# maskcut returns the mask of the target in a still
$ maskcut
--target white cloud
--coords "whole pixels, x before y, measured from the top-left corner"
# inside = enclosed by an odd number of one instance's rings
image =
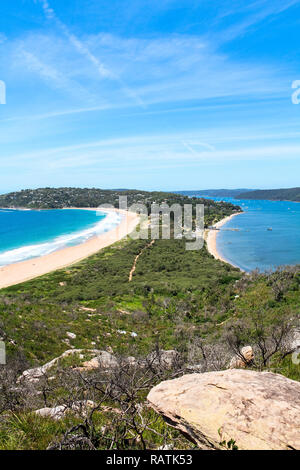
[[[10,42],[10,46],[6,51],[6,62],[12,62],[7,67],[15,70],[13,81],[31,79],[29,73],[46,81],[49,87],[56,87],[66,91],[67,95],[75,97],[81,103],[62,103],[62,109],[53,109],[53,113],[62,111],[67,108],[84,108],[138,106],[145,108],[151,104],[226,97],[248,96],[252,95],[254,99],[263,96],[283,95],[286,91],[286,71],[272,65],[236,60],[218,50],[219,43],[212,37],[170,34],[147,38],[138,37],[126,38],[115,35],[101,33],[92,35],[76,36],[70,30],[58,17],[47,0],[39,0],[51,26],[51,30],[32,32]],[[25,77],[17,72],[25,68]],[[39,112],[42,116],[49,113]]]
[[[27,55],[34,55],[43,66],[36,66],[35,71],[62,81],[67,78],[86,88],[103,100],[112,105],[126,103],[130,106],[137,104],[147,104],[172,101],[211,98],[223,96],[254,95],[270,94],[275,92],[280,93],[286,87],[283,78],[275,68],[245,62],[239,63],[213,50],[209,44],[204,44],[199,38],[174,35],[165,38],[149,39],[126,39],[102,34],[86,38],[86,43],[95,50],[95,54],[103,56],[109,68],[111,76],[120,76],[117,80],[99,81],[99,72],[80,59],[61,37],[57,42],[54,37],[40,35],[36,37],[31,35],[23,40],[27,50],[31,51]]]
[[[300,155],[300,144],[282,140],[276,145],[272,142],[271,135],[265,137],[270,137],[270,143],[260,135],[261,143],[256,143],[257,139],[253,136],[254,145],[248,142],[244,145],[242,139],[239,145],[229,148],[221,140],[213,146],[209,143],[202,140],[195,134],[143,136],[134,136],[116,139],[106,139],[79,144],[37,150],[33,152],[3,156],[1,166],[10,167],[17,163],[19,169],[33,165],[37,168],[49,169],[93,168],[97,171],[118,168],[150,168],[155,169],[169,166],[173,168],[190,166],[199,167],[221,162],[264,161],[272,162],[278,160],[298,160]]]
[[[295,5],[299,4],[300,0],[292,0],[283,2],[280,0],[274,0],[271,2],[268,0],[258,0],[250,3],[242,1],[240,4],[239,0],[232,8],[227,8],[220,12],[216,22],[226,17],[235,16],[239,13],[248,13],[243,21],[238,21],[231,26],[223,30],[220,34],[216,36],[220,42],[231,41],[246,34],[251,29],[267,19],[273,18],[279,15]]]
[[[98,73],[100,77],[113,80],[118,82],[123,92],[132,99],[134,99],[137,104],[143,107],[145,107],[144,103],[134,90],[130,88],[118,74],[109,70],[105,64],[94,54],[90,50],[85,43],[73,34],[69,29],[57,16],[54,10],[50,6],[48,0],[40,0],[42,4],[45,13],[48,19],[53,19],[68,39],[71,45],[81,54],[94,66]]]

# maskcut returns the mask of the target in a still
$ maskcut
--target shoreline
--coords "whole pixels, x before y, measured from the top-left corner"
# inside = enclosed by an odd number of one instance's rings
[[[220,254],[220,253],[217,249],[217,236],[219,231],[218,230],[208,229],[207,233],[206,242],[207,249],[210,254],[214,256],[214,258],[220,261],[227,263],[243,272],[244,272],[244,270],[238,266],[234,264]],[[224,218],[215,224],[213,226],[217,228],[218,229],[222,227],[224,225],[230,220],[236,216],[241,214],[244,212],[236,212],[238,213],[231,214],[231,215]]]
[[[133,231],[139,222],[139,216],[135,213],[119,209],[85,208],[63,208],[67,210],[89,210],[105,212],[116,212],[122,216],[120,223],[113,229],[95,236],[84,242],[78,245],[67,247],[53,252],[49,254],[1,267],[0,270],[0,289],[8,287],[22,283],[60,269],[64,268],[81,261],[90,256],[96,253],[102,249],[119,241]]]

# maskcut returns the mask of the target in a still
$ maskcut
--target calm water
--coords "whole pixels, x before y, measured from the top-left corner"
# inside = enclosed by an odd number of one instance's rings
[[[120,222],[120,215],[113,213],[107,215],[98,211],[76,210],[45,210],[41,211],[27,210],[16,210],[0,209],[0,266],[2,266],[47,254],[62,248],[79,244],[85,241],[95,235],[110,230]]]
[[[244,213],[233,218],[225,225],[221,229],[217,237],[217,249],[227,260],[247,271],[252,270],[257,268],[261,271],[272,269],[279,266],[300,264],[300,203],[295,203],[287,201],[268,201],[238,200],[230,198],[210,198],[216,200],[224,200],[238,205],[243,208]],[[231,228],[238,228],[238,232],[230,231]],[[272,231],[268,231],[267,228],[272,228]]]

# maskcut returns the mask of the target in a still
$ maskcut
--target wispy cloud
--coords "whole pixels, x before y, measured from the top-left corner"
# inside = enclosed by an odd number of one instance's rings
[[[11,57],[12,61],[10,66],[15,73],[20,69],[22,70],[22,80],[26,77],[38,77],[47,84],[50,89],[60,89],[66,94],[80,101],[86,102],[96,98],[94,94],[82,83],[75,79],[67,68],[67,64],[62,68],[57,65],[57,57],[53,60],[49,60],[49,56],[44,52],[44,48],[51,43],[50,37],[41,35],[31,35],[16,41],[10,47],[12,53]],[[51,53],[51,49],[48,49],[48,54]]]
[[[292,132],[290,116],[294,116],[293,129],[297,128],[299,117],[290,103],[290,76],[296,79],[297,63],[269,53],[270,43],[261,57],[257,46],[262,37],[255,37],[255,44],[242,36],[280,18],[300,1],[241,1],[209,2],[170,0],[133,0],[128,3],[118,0],[114,3],[122,10],[115,15],[109,2],[94,0],[73,2],[78,5],[71,23],[69,14],[72,2],[36,0],[30,15],[37,15],[33,29],[10,34],[0,47],[3,69],[10,97],[15,93],[15,103],[2,109],[0,135],[3,168],[17,168],[24,171],[57,171],[57,175],[67,175],[70,171],[105,171],[134,172],[154,168],[186,168],[190,165],[198,169],[216,162],[260,161],[279,160],[283,155],[295,162],[299,155],[299,134]],[[269,121],[277,124],[261,133],[260,126]],[[195,24],[192,29],[190,9],[194,12]],[[251,43],[254,54],[250,55],[247,48]],[[122,24],[120,28],[112,26],[108,19],[116,25]],[[237,38],[240,42],[229,44]],[[90,14],[85,14],[85,5]]]
[[[205,142],[198,142],[200,141],[192,142],[187,142],[183,140],[181,141],[183,145],[183,146],[189,150],[192,154],[200,156],[199,147],[202,148],[200,147],[207,149],[211,151],[215,151],[215,147]]]
[[[145,107],[144,103],[137,93],[128,86],[120,76],[111,70],[94,55],[83,41],[82,41],[72,33],[70,31],[68,27],[59,19],[47,0],[40,0],[42,4],[43,9],[47,18],[51,20],[55,20],[56,23],[77,51],[85,57],[96,69],[100,77],[114,80],[120,83],[121,88],[130,98],[135,100],[138,105]]]
[[[233,60],[227,55],[218,53],[211,44],[199,37],[173,34],[164,37],[150,38],[123,38],[109,34],[86,35],[85,43],[88,50],[93,49],[97,55],[103,55],[107,70],[112,71],[118,69],[120,80],[100,76],[98,69],[70,43],[69,39],[53,32],[37,32],[28,34],[9,43],[10,54],[6,58],[6,69],[11,72],[11,80],[24,87],[26,80],[40,79],[53,89],[59,89],[65,94],[60,97],[61,107],[47,105],[47,111],[36,112],[36,118],[54,117],[110,108],[142,106],[141,112],[145,112],[145,107],[153,104],[173,102],[177,104],[223,97],[248,97],[252,95],[252,99],[273,98],[286,95],[286,75],[273,66],[261,65]],[[73,96],[73,102],[65,99]],[[148,108],[149,113],[157,111]],[[179,110],[181,105],[172,107]],[[48,97],[43,91],[43,99]],[[161,112],[172,112],[166,109]]]
[[[49,119],[66,116],[70,116],[78,114],[93,113],[110,109],[113,107],[108,105],[99,106],[82,108],[67,109],[63,110],[50,112],[42,114],[32,114],[16,116],[4,119],[0,119],[0,122],[11,122],[28,120],[33,121],[37,121],[47,119]]]
[[[2,163],[3,167],[13,166],[16,161],[20,169],[34,164],[39,167],[52,169],[75,168],[93,168],[97,170],[109,168],[142,168],[147,167],[158,168],[164,165],[183,167],[187,165],[198,166],[220,162],[263,161],[269,161],[282,160],[283,156],[287,160],[297,160],[300,154],[299,133],[294,135],[295,143],[291,143],[290,136],[282,135],[276,146],[272,135],[263,134],[258,136],[252,135],[253,142],[250,146],[249,140],[245,143],[245,139],[241,138],[239,145],[227,147],[226,142],[226,132],[214,146],[198,138],[197,134],[168,135],[164,134],[152,136],[142,135],[124,138],[106,139],[73,145],[62,146],[5,156]]]
[[[98,58],[93,55],[83,42],[78,39],[75,35],[71,33],[67,27],[57,16],[54,10],[50,6],[49,2],[46,0],[40,0],[42,7],[47,18],[51,20],[54,20],[78,52],[85,56],[96,68],[100,76],[106,78],[116,78],[113,73],[109,70],[107,68]]]
[[[258,0],[253,2],[247,3],[243,1],[242,2],[238,1],[232,8],[225,8],[217,17],[216,22],[220,21],[224,18],[237,15],[237,13],[246,13],[245,19],[234,22],[230,27],[226,28],[217,35],[216,36],[220,42],[231,41],[246,34],[249,30],[258,25],[263,21],[274,18],[292,7],[300,3],[300,0],[292,0],[283,2],[280,0],[275,0],[271,2],[268,0]]]

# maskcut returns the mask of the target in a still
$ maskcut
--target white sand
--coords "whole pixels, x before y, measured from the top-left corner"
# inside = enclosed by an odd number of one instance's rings
[[[208,232],[206,240],[208,252],[213,255],[215,259],[219,260],[232,265],[232,266],[240,268],[232,263],[231,263],[220,254],[217,249],[217,245],[216,243],[219,230],[210,229]],[[231,219],[237,215],[241,214],[243,212],[239,212],[226,217],[214,225],[215,228],[219,229]]]
[[[66,267],[79,261],[120,240],[132,232],[139,222],[139,218],[137,214],[117,209],[79,208],[76,209],[109,211],[116,211],[122,215],[122,219],[119,225],[110,231],[104,233],[94,237],[82,244],[75,246],[65,248],[44,256],[5,266],[0,269],[0,288],[11,286],[40,276],[59,269]]]

